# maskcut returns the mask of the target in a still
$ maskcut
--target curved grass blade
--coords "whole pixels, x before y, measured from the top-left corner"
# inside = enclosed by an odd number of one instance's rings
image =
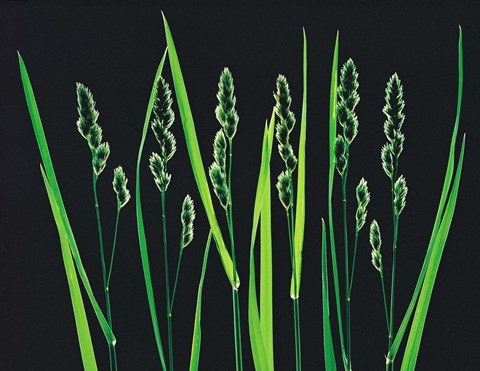
[[[249,295],[248,308],[249,331],[254,362],[256,370],[274,370],[273,353],[273,319],[272,294],[271,228],[269,221],[271,217],[270,200],[270,162],[272,147],[275,122],[275,117],[273,112],[269,126],[265,125],[262,149],[262,157],[258,181],[254,206],[250,251]],[[261,217],[261,264],[260,269],[261,281],[260,304],[260,316],[258,307],[256,286],[254,249],[258,226]]]
[[[77,333],[81,354],[83,365],[85,370],[97,371],[97,367],[94,350],[92,342],[87,318],[74,264],[70,250],[68,246],[68,237],[61,219],[58,207],[53,196],[52,191],[42,166],[40,166],[41,171],[47,193],[52,211],[59,235],[63,260],[73,309]]]
[[[298,170],[297,187],[296,212],[295,221],[294,252],[295,256],[296,288],[295,288],[293,276],[291,282],[291,296],[293,300],[299,297],[300,289],[302,262],[302,254],[304,238],[305,216],[305,189],[306,137],[307,115],[307,41],[305,29],[303,29],[303,87],[303,94],[302,109],[301,124],[299,144]]]
[[[216,244],[224,268],[233,288],[239,288],[240,282],[238,273],[235,274],[236,282],[234,282],[233,266],[231,258],[224,241],[215,213],[204,167],[198,142],[192,113],[190,107],[187,93],[179,61],[174,42],[168,23],[162,12],[164,23],[168,53],[175,91],[189,155],[193,172],[197,185]]]
[[[68,243],[77,270],[102,330],[108,343],[115,345],[116,341],[115,337],[93,293],[88,277],[84,268],[74,236],[63,201],[56,177],[47,142],[33,90],[25,64],[19,52],[18,55],[20,72],[26,100],[36,139],[46,176],[52,192],[52,195],[58,208],[60,217],[64,226],[66,234],[68,238]]]
[[[432,252],[434,243],[436,240],[440,224],[445,211],[445,206],[453,175],[455,156],[455,147],[460,119],[463,87],[463,59],[462,30],[459,26],[458,55],[458,83],[456,116],[451,141],[449,154],[444,182],[434,225],[425,258],[411,300],[393,343],[391,348],[387,356],[387,362],[393,361],[395,358],[404,336],[417,302],[418,297],[420,293]]]
[[[195,315],[193,337],[192,342],[192,346],[189,371],[198,371],[199,365],[201,345],[201,317],[202,305],[203,287],[205,275],[207,267],[208,258],[212,235],[211,231],[210,231],[207,239],[203,261],[200,281],[198,287],[196,309]]]
[[[136,205],[137,227],[141,257],[148,302],[151,316],[153,329],[159,355],[163,370],[166,370],[166,366],[161,337],[159,328],[152,282],[150,271],[147,243],[143,219],[141,200],[140,173],[141,160],[145,141],[148,130],[150,119],[155,98],[157,84],[162,72],[166,57],[167,49],[165,51],[156,72],[148,104],[143,128],[141,141],[138,154],[136,170]]]
[[[440,225],[429,263],[413,320],[406,347],[404,357],[402,362],[401,371],[411,371],[415,369],[429,306],[436,278],[444,249],[452,221],[456,204],[459,188],[463,162],[465,143],[465,135],[463,140],[455,177],[442,221]]]
[[[322,219],[322,259],[321,263],[322,269],[322,295],[323,317],[324,352],[325,362],[325,371],[336,371],[336,365],[331,328],[329,306],[328,274],[327,263],[326,233],[325,221]]]
[[[332,65],[330,93],[329,126],[329,168],[328,203],[329,234],[331,251],[332,267],[337,315],[340,341],[341,345],[342,357],[345,369],[348,369],[347,365],[347,361],[344,343],[343,326],[340,299],[340,294],[336,253],[334,232],[333,219],[333,207],[332,203],[335,166],[335,155],[334,151],[336,134],[336,129],[337,121],[336,117],[338,74],[338,59],[339,37],[339,32],[337,32]]]

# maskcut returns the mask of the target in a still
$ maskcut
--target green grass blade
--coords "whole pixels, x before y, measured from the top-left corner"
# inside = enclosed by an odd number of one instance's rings
[[[339,37],[339,33],[337,32],[332,65],[330,93],[329,124],[329,172],[328,195],[328,207],[329,229],[329,233],[331,252],[332,266],[335,296],[340,341],[341,345],[342,357],[344,365],[347,369],[347,362],[344,343],[343,326],[340,299],[340,293],[335,243],[333,220],[333,191],[335,168],[335,161],[334,146],[336,135],[336,131],[337,121],[336,117],[338,74],[338,59]]]
[[[194,122],[180,65],[173,38],[166,18],[163,16],[169,60],[179,109],[189,155],[193,172],[205,210],[225,272],[233,287],[238,288],[240,284],[238,272],[236,275],[236,282],[234,282],[233,266],[231,258],[226,246],[215,214],[210,191],[197,138]]]
[[[47,193],[60,239],[62,255],[73,309],[77,333],[84,369],[96,371],[97,367],[94,350],[91,338],[88,322],[78,281],[77,275],[72,257],[68,244],[68,237],[63,224],[58,207],[53,196],[52,191],[42,166],[41,171]]]
[[[331,328],[329,308],[329,301],[328,278],[327,258],[326,235],[326,229],[324,221],[322,217],[322,259],[321,263],[322,269],[322,295],[323,317],[323,326],[324,346],[325,368],[326,371],[336,371],[336,365]]]
[[[306,141],[307,111],[307,40],[305,30],[303,30],[303,48],[303,94],[302,109],[301,124],[299,144],[298,168],[297,189],[295,227],[294,245],[296,280],[296,288],[295,288],[293,276],[291,282],[291,291],[290,295],[294,299],[299,297],[300,289],[302,262],[302,254],[304,238],[305,216],[305,195]]]
[[[433,291],[434,285],[453,217],[457,199],[459,188],[463,162],[465,143],[465,135],[462,142],[461,151],[457,166],[455,177],[442,221],[439,228],[432,253],[429,263],[413,320],[406,347],[404,357],[402,362],[401,371],[413,371],[415,368],[427,315],[429,306]]]
[[[156,72],[148,104],[143,128],[141,141],[138,154],[136,170],[136,193],[135,195],[136,205],[137,227],[141,257],[147,296],[154,334],[161,363],[164,370],[166,370],[166,366],[162,342],[159,328],[152,282],[149,261],[147,243],[144,225],[141,201],[140,173],[141,161],[144,145],[150,122],[150,119],[155,98],[156,88],[159,79],[161,75],[166,57],[167,49],[165,51]]]
[[[274,112],[272,114],[270,124],[265,126],[262,149],[262,157],[255,199],[252,228],[250,252],[249,292],[248,311],[249,331],[253,358],[256,370],[273,370],[273,329],[272,290],[271,241],[271,225],[264,225],[271,218],[270,201],[270,162],[273,139],[275,120]],[[262,219],[261,230],[261,278],[262,276],[262,269],[264,279],[261,283],[261,301],[260,316],[258,307],[256,286],[254,248],[260,218]],[[262,313],[266,323],[261,323]]]
[[[272,239],[271,216],[271,192],[270,165],[268,161],[268,174],[265,175],[265,189],[263,198],[262,209],[260,220],[260,323],[266,355],[270,370],[274,371],[274,353],[273,330],[273,278],[272,255]],[[268,146],[269,156],[271,155],[275,121],[273,113],[269,128],[269,137]]]
[[[437,235],[438,231],[445,209],[446,200],[450,187],[453,174],[455,157],[455,147],[460,119],[463,84],[463,60],[462,31],[460,27],[459,31],[458,52],[458,80],[457,103],[457,108],[455,122],[451,140],[449,155],[443,187],[436,216],[434,225],[425,258],[409,305],[396,335],[394,341],[387,357],[390,360],[394,360],[404,337],[419,295],[425,276],[430,258]]]
[[[107,341],[114,345],[116,341],[115,337],[92,291],[90,283],[82,262],[80,255],[67,214],[56,177],[47,142],[33,90],[25,64],[19,52],[18,55],[20,72],[26,100],[34,131],[38,147],[40,152],[45,173],[52,192],[52,195],[58,208],[60,216],[68,238],[68,242],[76,268],[91,304]]]
[[[196,308],[194,324],[194,329],[193,334],[191,355],[189,371],[197,371],[199,367],[200,354],[201,346],[201,317],[202,305],[203,287],[205,275],[207,267],[208,258],[212,235],[210,230],[208,237],[205,249],[202,267],[201,276],[198,288]]]

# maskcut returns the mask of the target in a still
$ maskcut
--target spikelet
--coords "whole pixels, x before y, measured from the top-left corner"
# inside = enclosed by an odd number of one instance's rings
[[[236,98],[234,95],[233,77],[229,69],[225,67],[221,73],[218,85],[219,90],[217,94],[218,104],[215,111],[217,119],[222,126],[225,134],[231,141],[236,132],[239,119],[239,117],[235,108]]]
[[[335,160],[335,165],[337,170],[342,177],[344,173],[346,168],[347,163],[346,152],[346,144],[344,138],[341,136],[339,134],[335,140],[334,150]]]
[[[375,268],[380,272],[382,271],[382,257],[380,251],[382,241],[381,240],[381,235],[379,226],[376,220],[373,220],[370,227],[370,243],[372,247],[371,258],[372,256],[372,263]]]
[[[97,177],[99,176],[101,172],[105,169],[108,157],[109,157],[110,153],[110,148],[108,142],[104,142],[106,143],[101,143],[98,147],[94,149],[92,162],[95,173]]]
[[[130,193],[127,188],[127,184],[128,180],[125,175],[123,168],[120,166],[114,169],[114,173],[112,185],[115,192],[117,196],[117,204],[119,209],[123,208],[127,204],[130,199]]]
[[[221,129],[216,133],[213,146],[214,150],[214,159],[216,163],[220,166],[223,171],[225,171],[226,167],[226,156],[227,144],[226,139],[224,133],[222,129]]]
[[[284,127],[289,133],[293,130],[296,120],[293,112],[290,111],[290,107],[292,100],[288,83],[285,76],[279,75],[277,79],[277,92],[273,94],[276,101],[276,104],[274,108],[276,114],[280,120],[280,125]]]
[[[229,200],[229,189],[227,183],[226,175],[224,171],[223,171],[218,163],[215,162],[211,164],[209,170],[209,174],[210,178],[214,191],[222,206],[226,211],[228,206]]]
[[[154,177],[154,180],[160,192],[166,192],[171,179],[171,175],[167,172],[166,165],[166,161],[160,155],[156,153],[152,153],[152,154],[149,160],[150,164],[149,166]]]
[[[87,87],[80,83],[76,83],[76,90],[78,107],[77,110],[79,115],[79,119],[77,121],[77,126],[78,130],[83,137],[88,140],[88,137],[91,127],[95,125],[97,121],[99,114],[95,107],[96,104],[94,100],[91,91]]]
[[[405,179],[402,174],[395,183],[394,186],[394,201],[393,199],[394,212],[397,217],[400,215],[404,208],[406,204],[406,197],[408,190]]]
[[[287,171],[282,171],[278,177],[278,180],[276,185],[278,192],[280,201],[286,210],[290,209],[291,203],[291,198],[292,192],[291,185],[290,176]]]
[[[172,93],[168,84],[161,75],[157,83],[153,111],[153,119],[151,123],[152,130],[160,146],[160,154],[154,153],[150,159],[150,168],[154,176],[155,182],[162,193],[167,190],[171,177],[167,170],[167,163],[173,156],[176,151],[176,141],[174,135],[169,130],[173,123],[175,118],[174,112],[171,107],[173,101],[171,97]]]
[[[102,133],[102,128],[97,124],[95,124],[90,127],[89,132],[87,137],[87,141],[89,145],[89,146],[92,150],[96,148],[101,144],[103,136]]]
[[[385,172],[387,176],[391,178],[393,175],[394,170],[393,155],[393,151],[390,143],[387,143],[382,147],[381,154],[382,167]]]
[[[370,194],[368,188],[367,182],[363,177],[359,183],[356,189],[357,204],[358,204],[357,208],[356,217],[356,231],[359,232],[364,225],[366,221],[367,213],[367,207],[370,201]]]
[[[349,59],[343,66],[340,73],[340,84],[338,88],[338,94],[339,100],[337,104],[337,114],[338,120],[343,129],[343,136],[347,143],[351,144],[355,138],[358,132],[358,119],[354,111],[360,99],[357,91],[359,86],[358,79],[358,74],[356,70],[356,67],[352,59]]]
[[[405,105],[403,97],[403,87],[397,73],[394,73],[389,80],[387,84],[385,100],[386,104],[383,109],[383,113],[387,116],[387,118],[384,124],[384,131],[387,138],[391,143],[394,139],[395,133],[401,131],[405,117],[402,111]]]
[[[194,220],[196,216],[194,207],[194,203],[191,197],[187,194],[184,200],[182,205],[181,220],[182,225],[181,248],[182,250],[186,247],[192,242],[194,235]]]

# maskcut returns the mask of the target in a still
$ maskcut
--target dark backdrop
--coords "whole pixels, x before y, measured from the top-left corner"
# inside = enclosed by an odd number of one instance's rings
[[[306,28],[309,43],[308,74],[307,209],[301,306],[303,358],[305,370],[323,369],[320,268],[320,218],[327,216],[329,82],[335,31],[340,30],[340,65],[352,56],[360,74],[359,134],[351,149],[351,167],[349,179],[350,222],[353,226],[354,188],[362,175],[368,180],[372,196],[368,217],[380,220],[385,242],[383,253],[387,267],[390,261],[391,221],[389,184],[379,162],[380,148],[384,142],[382,110],[386,80],[397,71],[404,84],[406,102],[404,132],[407,140],[399,165],[409,184],[408,203],[400,221],[396,315],[398,325],[408,304],[426,250],[442,185],[456,108],[458,24],[464,29],[465,83],[460,133],[467,132],[467,146],[462,183],[455,216],[436,282],[418,362],[419,370],[470,369],[479,363],[478,273],[480,253],[475,237],[478,232],[478,164],[479,41],[478,12],[467,5],[426,5],[408,8],[403,5],[347,6],[273,4],[260,6],[195,5],[190,6],[151,4],[105,6],[40,5],[34,2],[0,4],[1,127],[0,280],[0,370],[81,370],[81,360],[57,234],[39,170],[40,158],[25,103],[18,70],[16,50],[21,50],[31,77],[63,196],[89,278],[101,303],[101,275],[91,185],[90,154],[76,129],[75,82],[81,81],[92,89],[101,115],[99,121],[113,150],[107,168],[98,183],[106,245],[111,246],[115,207],[110,175],[114,166],[123,164],[133,190],[136,158],[151,82],[165,46],[160,9],[167,15],[179,52],[205,164],[210,163],[213,136],[219,127],[214,115],[218,76],[223,66],[229,66],[234,76],[240,121],[235,142],[233,185],[237,258],[243,284],[240,289],[245,369],[253,370],[247,324],[247,288],[250,227],[264,121],[271,113],[276,76],[281,72],[288,77],[293,95],[292,110],[301,117],[302,25]],[[134,202],[130,202],[122,213],[111,292],[115,333],[118,339],[118,358],[121,370],[152,370],[160,368],[147,304],[136,231]],[[169,235],[172,241],[178,240],[180,203],[187,192],[195,199],[198,213],[193,244],[185,251],[174,317],[174,337],[177,369],[188,368],[197,287],[208,226],[190,168],[179,118],[172,127],[179,147],[170,167],[173,177],[168,194]],[[386,335],[379,279],[370,262],[367,227],[361,235],[352,304],[353,362],[357,370],[381,370],[384,366]],[[230,288],[216,251],[212,248],[204,290],[202,370],[234,369],[234,353]],[[273,189],[273,198],[275,359],[278,370],[291,370],[294,366],[292,308],[289,293],[290,264],[284,213]],[[144,148],[142,193],[148,240],[162,333],[165,342],[160,197],[148,169],[147,155],[158,147],[150,131]],[[108,369],[107,348],[91,308],[85,300],[100,369]],[[271,177],[276,177],[283,165],[274,151]],[[335,198],[337,227],[341,227],[338,177]],[[176,265],[176,244],[171,244],[171,268]],[[338,347],[336,321],[332,323]],[[164,74],[171,81],[168,64]]]

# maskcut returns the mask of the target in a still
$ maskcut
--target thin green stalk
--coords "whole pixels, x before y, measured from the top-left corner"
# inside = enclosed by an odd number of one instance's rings
[[[173,309],[178,280],[181,262],[181,261],[183,254],[183,247],[181,243],[180,244],[179,256],[178,259],[176,273],[175,279],[173,292],[171,302],[170,312],[173,313]]]
[[[353,284],[353,280],[354,276],[356,261],[357,250],[358,242],[358,236],[359,232],[357,229],[355,233],[354,246],[354,251],[352,264],[352,268],[350,278],[349,293],[349,297],[351,297],[351,293]]]
[[[342,178],[342,192],[343,214],[344,238],[344,255],[345,265],[345,289],[346,311],[347,337],[346,341],[347,353],[347,358],[348,368],[351,369],[351,340],[350,317],[350,283],[349,272],[350,272],[349,263],[348,233],[347,216],[347,200],[346,189],[348,170],[348,145],[347,148],[347,164],[345,172]]]
[[[107,319],[110,329],[112,329],[112,323],[110,302],[109,293],[107,282],[107,276],[106,269],[105,256],[103,242],[103,238],[100,215],[98,198],[97,189],[97,183],[98,177],[92,168],[93,188],[95,209],[96,215],[99,240],[100,255],[102,270],[102,279],[104,288],[106,308],[107,314]],[[113,371],[114,364],[116,369],[116,354],[115,345],[108,343],[109,356],[109,360],[110,370]]]
[[[115,227],[113,243],[112,249],[112,253],[110,262],[109,271],[107,278],[107,291],[109,291],[110,285],[110,281],[112,272],[113,264],[115,253],[117,237],[119,221],[121,207],[117,204],[117,211]]]
[[[386,320],[387,328],[387,332],[389,332],[390,328],[390,324],[388,312],[387,303],[387,299],[384,281],[383,269],[383,265],[380,270],[380,275],[382,287],[382,291],[383,297]]]
[[[300,325],[299,306],[299,298],[293,298],[294,324],[295,347],[296,363],[296,370],[298,371],[302,370],[301,357]],[[296,275],[295,253],[293,244],[294,238],[293,221],[291,215],[294,213],[289,211],[291,207],[286,211],[287,222],[287,226],[289,238],[290,251],[292,268],[294,284],[295,293],[297,288]]]
[[[395,289],[396,267],[396,252],[397,248],[398,228],[398,216],[394,216],[394,222],[393,229],[394,227],[393,246],[392,271],[391,290],[390,306],[389,327],[389,338],[388,349],[390,349],[392,345],[393,339],[394,314]],[[394,365],[393,361],[388,364],[388,369],[392,371],[394,370]]]
[[[161,192],[162,210],[163,235],[164,255],[165,279],[166,301],[167,314],[168,332],[169,363],[169,367],[170,371],[173,371],[173,350],[172,327],[170,296],[169,273],[168,268],[168,252],[167,241],[166,218],[166,213],[165,208],[166,201],[165,196],[165,192]]]
[[[228,173],[228,179],[227,179],[229,191],[229,198],[228,209],[226,212],[227,223],[230,237],[233,271],[233,280],[235,283],[237,278],[236,273],[236,259],[234,239],[233,218],[232,186],[231,179],[233,156],[233,141],[229,137],[229,150]],[[236,370],[239,371],[243,370],[243,361],[242,348],[241,331],[240,308],[238,288],[232,286],[232,301],[234,320],[234,334],[235,346]]]

